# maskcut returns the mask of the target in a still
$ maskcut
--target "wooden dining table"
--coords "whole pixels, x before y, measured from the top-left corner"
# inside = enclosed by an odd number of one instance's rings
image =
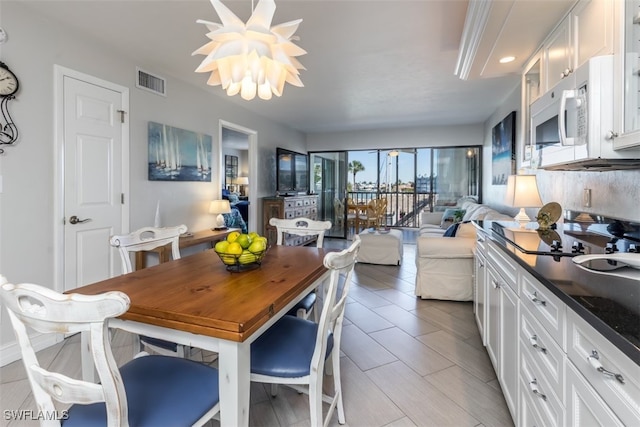
[[[109,327],[118,328],[134,333],[164,339],[184,345],[217,352],[220,383],[220,421],[222,426],[247,426],[249,418],[250,362],[250,344],[306,295],[321,284],[328,273],[322,262],[329,250],[313,247],[272,246],[268,251],[259,268],[242,272],[229,272],[216,253],[209,250],[78,288],[71,292],[91,295],[112,291],[126,292],[131,301],[128,311],[117,318],[109,319]],[[83,378],[92,381],[95,374],[87,338],[83,335],[82,350]]]

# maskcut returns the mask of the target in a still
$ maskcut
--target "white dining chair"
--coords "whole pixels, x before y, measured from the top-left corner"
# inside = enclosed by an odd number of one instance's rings
[[[118,248],[121,258],[123,274],[132,272],[133,268],[130,255],[135,252],[152,250],[170,244],[173,259],[180,259],[179,240],[180,235],[187,231],[187,227],[183,224],[178,226],[161,228],[151,227],[144,227],[125,235],[115,235],[110,238],[110,244],[114,247]],[[184,357],[186,353],[185,347],[172,342],[156,338],[145,336],[136,336],[134,346],[134,351],[142,350],[146,347],[157,353],[172,356]]]
[[[283,245],[286,241],[287,235],[306,236],[316,236],[316,248],[323,248],[324,237],[327,230],[331,229],[332,225],[331,221],[318,221],[303,217],[298,218],[289,219],[271,218],[269,221],[270,225],[275,226],[277,231],[277,245]],[[288,314],[296,315],[301,318],[308,319],[316,304],[317,298],[316,291],[310,293],[295,306],[291,310]],[[314,321],[318,321],[317,309],[314,314]]]
[[[126,312],[130,304],[128,296],[121,292],[109,292],[98,295],[62,294],[35,284],[15,285],[7,283],[0,286],[0,299],[7,310],[20,348],[23,362],[38,410],[42,415],[40,426],[60,426],[60,418],[66,427],[105,425],[109,427],[146,426],[202,426],[219,411],[219,379],[217,370],[204,364],[181,358],[158,355],[148,355],[135,358],[118,369],[111,349],[108,334],[108,320]],[[40,364],[28,333],[29,328],[41,334],[57,334],[88,333],[92,358],[100,380],[98,384],[69,377],[62,373],[49,370],[57,364]],[[54,400],[71,407],[63,411],[56,408]]]
[[[346,303],[358,250],[361,242],[357,235],[349,248],[340,252],[331,252],[324,257],[324,264],[330,274],[323,308],[319,323],[293,316],[284,316],[251,344],[251,381],[272,384],[286,384],[300,392],[309,393],[311,427],[325,426],[337,407],[338,423],[344,424],[345,420],[340,371],[340,350],[342,327]],[[334,386],[333,396],[323,395],[323,380],[325,368],[325,361],[331,366]],[[328,413],[323,423],[323,401],[330,404]],[[272,394],[275,395],[276,386],[272,386]]]

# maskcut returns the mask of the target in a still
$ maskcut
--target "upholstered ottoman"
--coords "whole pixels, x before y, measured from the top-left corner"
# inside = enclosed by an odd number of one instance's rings
[[[358,262],[389,265],[400,265],[402,260],[403,252],[403,244],[402,231],[393,229],[388,232],[371,231],[368,229],[361,232],[359,236],[361,240],[361,244],[357,258]]]

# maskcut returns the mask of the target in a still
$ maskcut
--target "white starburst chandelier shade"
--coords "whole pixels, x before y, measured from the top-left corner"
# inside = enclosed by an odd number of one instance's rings
[[[298,72],[306,68],[295,58],[308,52],[291,42],[298,39],[294,35],[302,19],[295,20],[271,27],[271,23],[276,8],[274,0],[260,0],[246,24],[218,0],[210,0],[222,23],[216,23],[200,20],[196,22],[205,24],[209,31],[206,35],[211,41],[195,51],[192,55],[207,55],[195,72],[211,73],[207,84],[213,86],[221,85],[230,97],[239,93],[243,99],[250,100],[258,94],[261,99],[270,100],[273,95],[282,96],[285,83],[300,87],[304,87]]]

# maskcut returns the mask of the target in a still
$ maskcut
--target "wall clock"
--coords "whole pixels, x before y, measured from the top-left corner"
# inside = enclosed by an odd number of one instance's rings
[[[19,88],[19,82],[15,74],[9,69],[7,65],[0,61],[0,112],[1,116],[0,123],[0,144],[5,145],[13,144],[18,139],[18,130],[10,115],[8,105],[9,101],[15,98],[15,94]],[[4,149],[0,148],[0,154],[4,153]]]

